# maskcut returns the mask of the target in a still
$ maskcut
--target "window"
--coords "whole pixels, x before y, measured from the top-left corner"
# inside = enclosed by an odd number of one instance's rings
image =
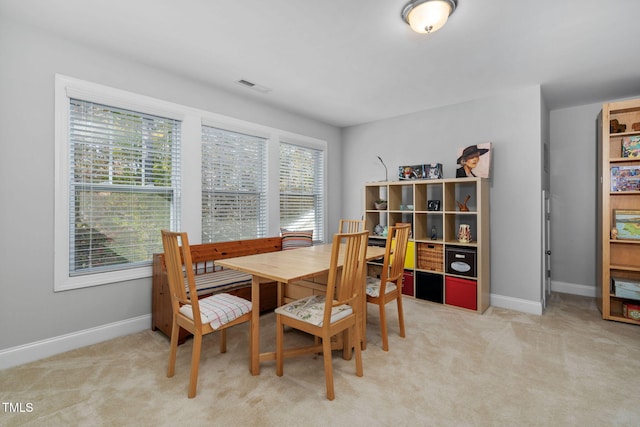
[[[180,130],[179,121],[70,98],[69,151],[70,176],[69,191],[69,226],[70,234],[69,272],[71,276],[150,264],[153,252],[163,252],[159,230],[175,228],[179,203],[178,193]]]
[[[263,138],[202,125],[202,243],[263,237],[267,236],[267,219],[266,154],[267,140]]]
[[[312,148],[304,147],[282,142],[280,146],[280,228],[299,230],[312,229],[314,241],[324,241],[324,151]]]
[[[56,74],[55,85],[55,145],[54,290],[61,291],[136,279],[151,276],[152,253],[162,252],[160,229],[179,229],[181,213],[181,151],[184,117],[173,104]]]
[[[327,145],[325,141],[61,75],[55,76],[54,292],[146,278],[150,278],[152,255],[163,251],[160,232],[163,228],[188,232],[192,244],[278,235],[280,227],[313,229],[315,242],[322,241],[325,233],[325,160]]]

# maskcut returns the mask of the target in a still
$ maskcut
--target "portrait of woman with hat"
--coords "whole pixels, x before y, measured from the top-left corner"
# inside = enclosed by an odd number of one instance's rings
[[[456,177],[476,177],[476,176],[488,178],[489,176],[491,143],[487,143],[485,144],[478,144],[469,146],[458,152],[459,157],[458,157],[457,162],[460,166],[456,171]]]

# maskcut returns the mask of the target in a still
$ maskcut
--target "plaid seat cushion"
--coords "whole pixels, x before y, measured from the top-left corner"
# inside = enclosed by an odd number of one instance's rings
[[[230,294],[220,293],[199,300],[199,305],[202,324],[209,323],[215,330],[226,324],[251,311],[252,307],[252,302]],[[180,312],[191,319],[193,319],[192,305],[185,305],[180,308]]]

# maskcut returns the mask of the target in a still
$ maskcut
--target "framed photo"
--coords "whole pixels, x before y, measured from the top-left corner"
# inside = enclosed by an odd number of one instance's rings
[[[618,231],[618,239],[627,239],[640,240],[640,210],[613,210],[615,227]]]
[[[640,158],[640,136],[632,136],[630,137],[626,137],[622,139],[622,158]]]
[[[424,172],[425,174],[425,165],[413,165],[411,166],[399,166],[398,175],[399,173],[399,179],[401,180],[424,179],[425,177]]]
[[[491,168],[492,144],[488,143],[477,144],[458,149],[456,162],[458,166],[456,170],[456,178],[465,177],[477,177],[490,178]]]
[[[427,210],[430,211],[439,211],[440,209],[440,200],[428,200],[427,205]]]
[[[611,175],[611,192],[640,191],[640,166],[615,166],[610,169]]]
[[[424,169],[425,171],[424,175],[426,179],[441,179],[443,176],[442,168],[442,164],[440,163],[431,163],[433,164],[428,164],[424,165]]]

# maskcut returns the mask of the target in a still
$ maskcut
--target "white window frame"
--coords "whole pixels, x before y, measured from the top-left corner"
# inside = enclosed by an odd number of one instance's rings
[[[322,141],[315,141],[307,139],[296,138],[298,139],[283,138],[280,139],[277,147],[278,153],[280,152],[280,143],[321,151],[323,169],[321,179],[319,183],[316,183],[322,188],[321,192],[324,199],[319,214],[321,216],[320,235],[313,235],[314,244],[324,243],[327,238],[327,206],[328,202],[327,191],[327,155],[326,144]],[[279,184],[280,172],[280,162],[278,162],[278,185],[277,192],[280,197],[280,188]],[[279,200],[278,202],[278,215],[279,213]]]
[[[69,127],[70,118],[69,107],[70,99],[74,98],[138,112],[180,120],[184,120],[184,115],[169,104],[154,99],[59,75],[55,76],[55,205],[54,258],[54,291],[61,291],[142,278],[151,276],[151,266],[142,266],[111,271],[97,272],[81,275],[71,276],[69,271],[70,243],[70,212],[69,199],[70,166]]]
[[[231,134],[237,135],[237,139],[243,136],[255,140],[251,141],[256,144],[256,148],[255,152],[262,154],[256,159],[258,163],[253,169],[262,169],[254,174],[248,179],[257,183],[256,190],[248,193],[258,197],[257,210],[251,210],[251,212],[256,212],[256,220],[258,224],[253,233],[249,236],[232,235],[225,233],[222,239],[214,240],[213,242],[240,238],[241,239],[266,237],[268,234],[268,213],[266,208],[269,195],[267,190],[268,172],[266,165],[268,157],[268,146],[269,140],[267,136],[263,135],[254,135],[258,132],[240,132],[222,127],[203,124],[202,129],[203,140],[201,148],[204,149],[204,140],[205,128],[209,129],[213,129],[226,135]],[[202,159],[201,170],[209,166],[207,162],[217,163],[215,158]],[[214,188],[210,188],[208,193],[214,198],[223,194]],[[237,196],[242,196],[242,192],[237,188],[227,193]],[[242,165],[234,164],[230,168],[235,177],[238,172],[236,167]],[[243,189],[245,185],[253,185],[253,183],[246,182],[247,177],[239,183]],[[213,143],[209,149],[215,151],[217,147]],[[201,180],[202,185],[201,190],[204,196],[204,182]],[[240,145],[235,143],[233,152],[238,153],[234,148]],[[205,218],[204,212],[201,213],[203,222]],[[204,234],[200,237],[204,242]],[[237,210],[237,205],[235,205],[233,210]],[[263,207],[264,211],[259,208]]]

